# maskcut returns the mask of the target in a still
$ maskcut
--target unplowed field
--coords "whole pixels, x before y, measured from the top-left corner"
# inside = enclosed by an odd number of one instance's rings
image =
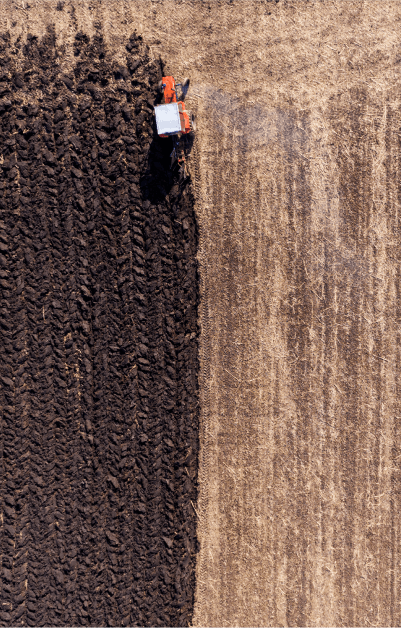
[[[197,411],[197,309],[196,233],[190,184],[176,179],[169,170],[171,143],[153,139],[152,115],[161,68],[135,34],[126,42],[126,66],[114,65],[110,59],[100,33],[91,40],[82,32],[74,39],[74,63],[67,75],[59,70],[58,61],[64,54],[51,28],[42,40],[32,35],[15,45],[5,33],[0,42],[0,296],[1,411],[0,512],[1,595],[0,622],[7,626],[187,626],[192,613],[194,584],[196,473],[198,444]]]

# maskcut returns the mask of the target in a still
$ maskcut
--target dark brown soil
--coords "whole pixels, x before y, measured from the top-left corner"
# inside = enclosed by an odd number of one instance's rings
[[[106,51],[100,33],[91,40],[79,32],[71,72],[60,71],[63,51],[50,30],[42,42],[31,36],[13,46],[7,34],[1,37],[0,68],[0,235],[1,473],[0,477],[1,623],[5,626],[187,626],[193,609],[196,532],[195,514],[198,442],[197,355],[197,234],[190,180],[183,181],[169,170],[171,143],[154,135],[153,108],[162,67],[148,57],[149,50],[134,32],[127,45],[127,64],[117,67]]]

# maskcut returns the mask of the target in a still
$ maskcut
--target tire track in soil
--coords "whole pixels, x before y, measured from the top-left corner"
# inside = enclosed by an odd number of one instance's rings
[[[75,65],[68,73],[57,68],[62,55],[51,28],[41,41],[32,36],[14,46],[6,33],[0,41],[0,132],[2,144],[0,200],[1,381],[1,589],[4,606],[0,618],[2,625],[145,626],[188,626],[192,615],[197,545],[195,515],[198,441],[197,330],[198,283],[196,261],[197,233],[191,184],[169,171],[170,142],[154,138],[152,111],[162,67],[148,57],[148,49],[134,32],[127,44],[127,65],[117,67],[105,49],[100,25],[93,40],[78,32],[74,44]]]

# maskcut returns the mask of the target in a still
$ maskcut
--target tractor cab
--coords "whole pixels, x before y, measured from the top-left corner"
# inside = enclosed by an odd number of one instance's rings
[[[164,137],[175,135],[188,134],[195,131],[195,122],[193,114],[186,111],[185,104],[183,100],[178,101],[177,94],[177,86],[181,86],[184,95],[189,84],[189,79],[185,79],[181,84],[176,84],[172,76],[162,77],[162,79],[159,83],[159,89],[163,94],[164,103],[155,107],[155,112],[157,131],[159,136]]]
[[[187,111],[185,107],[184,98],[188,88],[189,83],[189,79],[185,79],[181,84],[176,84],[173,76],[165,76],[159,83],[159,91],[163,94],[162,103],[155,107],[155,115],[157,131],[158,135],[163,138],[173,137],[174,141],[174,146],[170,155],[172,168],[177,162],[180,167],[180,173],[184,176],[188,175],[184,148],[189,144],[184,141],[190,137],[196,129],[195,120],[193,114]],[[177,91],[177,86],[180,86],[182,93],[181,100],[178,100]]]
[[[182,101],[173,103],[160,105],[155,108],[156,122],[158,135],[162,137],[167,137],[171,135],[184,134],[189,134],[192,130],[189,115],[185,109],[185,105]]]

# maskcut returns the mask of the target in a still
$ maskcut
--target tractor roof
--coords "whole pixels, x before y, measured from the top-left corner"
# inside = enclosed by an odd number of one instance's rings
[[[169,104],[163,104],[155,107],[155,111],[157,130],[158,134],[176,134],[181,132],[181,126],[178,105],[177,103],[171,103]]]

